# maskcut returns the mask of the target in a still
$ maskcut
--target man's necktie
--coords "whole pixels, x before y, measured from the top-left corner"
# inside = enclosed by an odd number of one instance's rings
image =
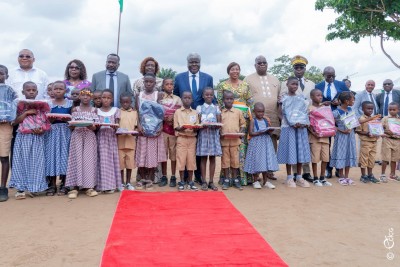
[[[331,98],[331,83],[328,83],[326,97],[329,101],[333,100]]]
[[[374,115],[378,114],[377,113],[376,107],[373,97],[371,93],[369,93],[369,96],[370,100],[373,104],[374,110],[373,108],[374,112]]]
[[[383,110],[384,116],[388,116],[388,112],[389,98],[389,93],[386,93],[386,96],[384,104],[384,112]]]
[[[299,84],[302,91],[304,91],[305,86],[304,85],[301,78],[299,78]]]
[[[196,75],[194,74],[192,74],[192,88],[191,86],[193,96],[193,100],[195,100],[197,95],[197,87],[196,78],[195,80]]]
[[[109,85],[109,89],[113,91],[114,93],[114,83],[113,76],[116,74],[112,73],[109,73],[110,79]]]

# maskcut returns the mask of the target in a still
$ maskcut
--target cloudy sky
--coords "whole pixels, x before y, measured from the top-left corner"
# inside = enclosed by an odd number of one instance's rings
[[[334,65],[338,79],[350,74],[354,90],[361,90],[365,81],[356,81],[360,78],[378,73],[391,71],[398,79],[400,73],[381,52],[378,40],[364,39],[358,45],[346,40],[325,41],[327,25],[335,20],[335,14],[330,11],[314,11],[314,1],[292,0],[254,0],[250,1],[226,0],[124,0],[124,8],[122,19],[120,49],[121,65],[119,70],[126,73],[133,79],[140,77],[139,66],[142,59],[147,56],[154,56],[165,69],[170,67],[179,72],[186,71],[186,57],[189,52],[198,52],[202,57],[202,70],[212,75],[215,82],[227,76],[226,67],[232,60],[240,63],[244,75],[254,72],[254,58],[260,54],[264,54],[272,67],[274,59],[284,54],[292,55],[301,54],[308,58],[310,65],[314,65],[322,69],[328,65]],[[77,58],[85,62],[90,78],[93,73],[104,69],[106,55],[116,51],[119,8],[118,0],[0,0],[2,33],[0,37],[1,49],[0,64],[16,68],[18,51],[24,48],[29,48],[34,52],[36,60],[35,65],[46,71],[52,79],[62,79],[66,64],[72,59]],[[387,50],[396,60],[400,62],[400,45],[393,42],[386,45]],[[380,85],[383,80],[376,80]]]

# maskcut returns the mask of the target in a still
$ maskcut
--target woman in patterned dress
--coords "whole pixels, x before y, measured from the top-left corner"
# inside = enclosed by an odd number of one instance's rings
[[[112,90],[104,89],[102,95],[102,107],[98,109],[99,123],[109,123],[115,125],[107,126],[102,125],[98,131],[97,135],[98,147],[98,161],[99,165],[98,172],[98,177],[96,189],[99,191],[103,191],[106,193],[114,193],[115,190],[120,187],[122,183],[118,150],[117,139],[115,132],[118,127],[114,124],[119,124],[120,116],[120,109],[111,106],[114,98]]]
[[[96,128],[93,124],[92,126],[82,127],[72,127],[73,129],[71,137],[65,186],[73,189],[68,194],[69,199],[75,199],[78,195],[78,189],[87,189],[86,194],[91,197],[97,195],[97,193],[94,189],[97,181],[97,141],[95,133]],[[90,104],[92,93],[87,89],[83,89],[80,93],[80,106],[72,108],[72,119],[76,121],[90,121],[97,122],[98,120],[97,109],[90,106]]]
[[[74,59],[69,62],[66,67],[64,77],[65,75],[65,79],[64,82],[66,86],[66,97],[70,99],[71,99],[71,96],[72,90],[77,89],[80,91],[84,88],[88,88],[91,86],[91,82],[87,80],[87,75],[86,68],[82,61],[78,60],[79,59]]]
[[[227,80],[222,82],[217,85],[217,100],[219,105],[222,110],[223,106],[223,91],[227,90],[233,92],[235,99],[233,106],[241,110],[246,121],[246,131],[247,131],[251,117],[251,111],[253,107],[253,100],[250,88],[246,82],[240,80],[240,66],[237,62],[233,62],[228,65],[227,70],[229,77]],[[239,147],[240,176],[242,181],[242,185],[246,185],[253,182],[253,179],[251,175],[247,175],[243,170],[246,154],[248,142],[247,136],[247,132],[246,132]]]
[[[154,181],[154,176],[155,168],[162,162],[167,161],[166,153],[163,136],[161,134],[162,128],[160,123],[159,129],[151,129],[156,132],[155,136],[149,136],[145,134],[143,130],[145,123],[144,119],[141,113],[141,106],[146,102],[160,103],[164,94],[155,90],[156,79],[154,74],[150,73],[144,75],[144,82],[145,90],[139,93],[136,102],[136,106],[138,107],[139,121],[138,129],[143,135],[138,137],[136,155],[136,163],[141,179],[136,186],[137,189],[143,189],[143,185],[147,189],[152,189],[152,185]],[[162,124],[163,117],[162,115],[161,122]],[[160,107],[162,109],[161,104]]]
[[[46,154],[45,153],[46,161],[46,176],[49,183],[49,188],[45,194],[52,197],[56,192],[56,177],[59,176],[61,181],[59,192],[59,194],[66,194],[65,181],[66,176],[70,141],[71,135],[71,131],[67,123],[67,119],[62,118],[62,119],[49,118],[50,122],[52,123],[50,131],[45,134]],[[57,81],[53,83],[54,98],[50,103],[51,113],[64,114],[71,114],[72,104],[72,100],[66,99],[64,97],[66,90],[65,84],[61,81]]]

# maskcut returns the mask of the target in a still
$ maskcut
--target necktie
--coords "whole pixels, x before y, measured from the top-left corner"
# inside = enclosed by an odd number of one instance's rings
[[[386,96],[384,104],[384,111],[383,109],[384,116],[388,116],[388,112],[389,98],[389,93],[386,93]]]
[[[192,87],[191,87],[192,89],[193,99],[196,99],[197,93],[197,87],[196,78],[195,80],[196,75],[194,74],[192,74]]]
[[[113,79],[114,73],[109,73],[110,76],[109,89],[113,91],[114,93],[114,80]]]
[[[374,109],[374,115],[378,114],[377,113],[377,112],[374,99],[373,98],[371,93],[369,93],[369,97],[371,102],[373,103]]]
[[[326,97],[330,102],[331,100],[331,83],[328,83]]]
[[[301,78],[299,78],[299,82],[301,90],[304,91],[305,86],[304,85]]]

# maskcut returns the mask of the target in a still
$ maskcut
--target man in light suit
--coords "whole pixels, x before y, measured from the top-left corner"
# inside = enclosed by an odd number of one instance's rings
[[[298,79],[299,83],[299,87],[295,94],[297,95],[303,94],[309,105],[311,103],[310,98],[310,93],[315,87],[315,83],[303,77],[306,70],[306,65],[308,64],[308,60],[304,57],[300,55],[295,55],[291,60],[291,64],[293,68],[294,76]],[[309,162],[302,165],[303,173],[302,177],[309,182],[313,182],[313,179],[311,175],[310,166]],[[285,81],[281,83],[281,95],[288,94],[288,89]],[[297,171],[297,166],[292,164],[292,168],[294,175]]]
[[[335,74],[335,69],[330,66],[324,68],[323,75],[325,80],[314,87],[322,91],[323,97],[323,104],[327,106],[331,106],[331,110],[335,110],[339,104],[338,97],[343,91],[349,91],[345,83],[341,81],[335,80],[336,75]],[[332,168],[328,163],[327,169],[326,178],[332,178]],[[336,176],[339,177],[338,170],[336,170]],[[329,138],[330,147],[331,145],[331,138]]]
[[[191,106],[194,110],[198,106],[204,104],[204,100],[202,96],[204,88],[209,87],[213,88],[213,78],[208,74],[200,72],[201,62],[201,58],[199,54],[195,53],[190,53],[187,57],[187,63],[188,71],[179,74],[175,77],[174,90],[173,94],[182,97],[183,91],[192,91],[193,102]],[[201,157],[196,156],[196,160],[197,170],[194,172],[195,176],[195,182],[201,184],[203,183],[200,171],[200,167]],[[184,178],[188,177],[187,171],[185,171]],[[215,104],[215,97],[213,101]]]
[[[118,71],[117,70],[120,65],[120,57],[116,54],[108,54],[106,62],[106,70],[101,71],[93,74],[91,87],[92,91],[99,90],[109,89],[113,91],[114,95],[113,105],[119,107],[120,107],[119,98],[122,93],[127,93],[133,96],[133,93],[128,75]]]
[[[400,104],[400,91],[398,90],[393,90],[393,85],[394,87],[393,81],[389,79],[385,79],[387,80],[384,80],[383,85],[384,92],[380,93],[376,98],[377,103],[379,108],[379,114],[383,115],[381,117],[388,116],[388,107],[391,102],[395,102],[399,104]]]
[[[330,105],[332,109],[332,110],[336,109],[339,104],[338,97],[341,92],[345,91],[349,91],[345,83],[341,81],[335,80],[336,75],[335,74],[335,70],[333,67],[329,66],[324,68],[323,75],[325,79],[323,82],[317,84],[315,87],[316,88],[322,91],[323,95],[323,104],[328,106]]]
[[[174,91],[174,95],[181,97],[184,91],[191,91],[193,96],[192,108],[197,108],[197,106],[204,104],[204,100],[202,96],[204,88],[209,87],[213,88],[213,79],[210,75],[200,71],[201,63],[201,58],[199,54],[195,53],[190,53],[187,57],[187,63],[188,71],[178,74],[175,78]]]
[[[362,116],[363,114],[362,107],[362,103],[365,101],[369,101],[373,103],[374,105],[374,109],[372,115],[380,114],[379,113],[379,108],[377,104],[376,97],[372,92],[374,90],[375,86],[375,82],[372,80],[368,80],[365,85],[365,90],[356,94],[354,103],[353,108],[358,118]]]

